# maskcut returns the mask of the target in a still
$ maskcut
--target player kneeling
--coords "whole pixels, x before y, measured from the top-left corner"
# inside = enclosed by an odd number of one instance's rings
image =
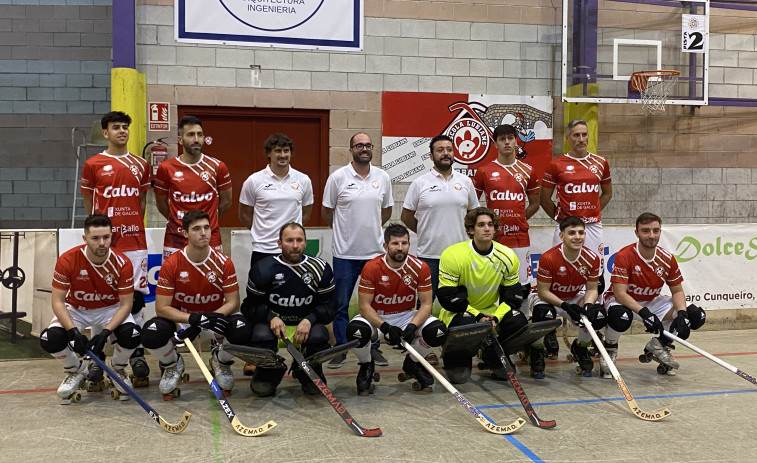
[[[347,341],[357,340],[359,344],[355,351],[360,367],[356,382],[358,394],[364,396],[374,391],[373,379],[378,380],[370,350],[370,344],[382,335],[389,345],[398,346],[403,340],[412,346],[424,357],[443,344],[447,333],[446,326],[435,317],[431,316],[432,302],[431,274],[428,265],[416,257],[408,254],[410,245],[408,229],[398,224],[389,224],[384,233],[384,255],[378,256],[367,262],[361,273],[358,290],[359,302],[359,315],[355,316],[347,326]],[[435,379],[420,364],[408,354],[403,361],[403,372],[399,376],[400,381],[415,379],[412,389],[430,392]],[[415,311],[418,300],[421,306]]]
[[[664,329],[684,340],[689,337],[691,331],[699,328],[707,321],[704,309],[694,305],[686,306],[686,298],[681,284],[683,279],[675,257],[669,252],[658,245],[661,233],[661,217],[646,211],[637,218],[635,232],[639,242],[625,247],[617,252],[611,278],[611,292],[605,295],[605,304],[608,316],[608,326],[605,336],[605,342],[616,346],[621,334],[630,328],[634,315],[643,322],[647,332],[661,335],[650,340],[639,358],[644,363],[654,360],[659,363],[657,370],[660,374],[675,375],[679,365],[670,352],[673,348],[671,340],[661,334]],[[663,284],[668,285],[672,296],[660,296]]]
[[[85,220],[83,238],[85,243],[66,252],[57,260],[53,276],[51,301],[54,317],[49,327],[40,334],[41,347],[63,363],[67,375],[57,391],[63,405],[78,401],[79,396],[76,390],[82,387],[88,373],[88,367],[77,355],[84,356],[87,349],[104,359],[104,345],[115,338],[114,353],[111,364],[114,371],[129,387],[131,383],[124,370],[130,356],[139,343],[140,331],[131,314],[133,295],[133,269],[130,261],[123,253],[110,248],[112,224],[107,216],[100,214],[92,214]],[[87,390],[103,389],[103,377],[91,378]],[[95,334],[90,342],[80,331],[89,326]],[[126,392],[116,383],[122,401],[128,399]]]
[[[235,270],[231,259],[209,246],[211,230],[209,216],[204,211],[193,210],[186,212],[182,220],[182,232],[189,242],[186,247],[168,257],[162,264],[156,290],[156,317],[144,323],[142,334],[142,344],[159,362],[162,372],[159,388],[165,400],[180,396],[177,386],[183,375],[184,361],[175,349],[177,325],[185,329],[179,337],[193,339],[201,334],[211,340],[211,353],[210,366],[217,383],[227,396],[234,386],[234,378],[230,367],[234,357],[223,349],[224,343],[246,343],[251,333],[243,317],[239,312],[239,302],[238,287]]]

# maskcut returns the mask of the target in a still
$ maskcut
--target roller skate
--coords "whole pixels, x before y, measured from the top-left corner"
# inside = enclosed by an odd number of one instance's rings
[[[545,361],[545,349],[542,347],[531,346],[529,349],[529,353],[528,355],[530,367],[530,375],[536,379],[544,379]]]
[[[373,360],[363,363],[359,363],[360,369],[357,375],[356,381],[358,394],[360,396],[367,396],[370,394],[374,393],[375,385],[371,383],[374,381],[378,382],[380,379],[380,374],[375,372],[375,362]]]
[[[576,373],[585,377],[592,377],[591,371],[594,366],[593,360],[590,354],[587,346],[581,346],[576,338],[571,345],[571,353],[568,357],[568,361],[575,361],[579,364],[575,367]]]
[[[104,373],[101,367],[93,361],[90,361],[88,368],[89,372],[84,383],[84,389],[88,392],[92,392],[103,391],[109,388],[110,384],[108,380],[104,378]],[[100,359],[105,360],[104,356]]]
[[[546,354],[549,360],[557,360],[559,353],[559,345],[556,334],[555,330],[551,331],[551,332],[544,336],[544,346],[546,350]]]
[[[178,357],[176,362],[168,365],[160,365],[162,372],[162,376],[159,385],[159,389],[163,396],[163,400],[168,401],[180,397],[180,389],[177,387],[180,381],[188,382],[189,375],[184,373],[184,361],[180,354],[176,353]]]
[[[88,373],[88,366],[82,361],[80,361],[79,366],[65,369],[67,376],[56,391],[61,400],[60,405],[67,405],[81,401],[81,394],[76,390],[82,388],[83,384]]]
[[[612,378],[612,373],[604,357],[600,355],[600,373],[602,377],[607,379]],[[614,364],[616,361],[618,348],[618,344],[611,344],[604,342],[604,347],[607,352],[609,357]]]
[[[424,369],[423,366],[413,360],[408,353],[405,358],[403,365],[403,372],[398,373],[398,381],[403,382],[413,379],[417,380],[412,385],[413,391],[432,392],[432,386],[434,382],[433,376]]]
[[[234,363],[233,361],[225,362],[218,361],[218,356],[219,348],[215,347],[211,351],[211,356],[209,361],[210,371],[214,377],[218,385],[222,389],[222,393],[224,397],[230,396],[234,385],[234,377],[230,367]]]
[[[132,371],[130,378],[134,388],[149,387],[149,377],[150,369],[144,357],[144,349],[140,347],[134,351],[129,360]]]
[[[676,371],[679,367],[678,363],[673,357],[670,352],[675,347],[671,345],[663,345],[658,337],[653,337],[647,344],[644,349],[644,353],[639,356],[639,361],[643,363],[648,363],[653,360],[659,363],[657,367],[657,372],[660,374],[666,374],[670,376],[676,375]]]
[[[589,348],[590,355],[597,358],[601,358],[601,354],[599,350],[596,346],[594,342],[592,341],[591,345]],[[604,334],[598,331],[595,331],[600,341],[600,342],[604,342]]]
[[[129,377],[125,371],[125,365],[114,365],[112,358],[109,365],[113,371],[127,386],[132,387],[131,381]],[[115,388],[111,392],[111,397],[115,400],[119,400],[124,401],[129,400],[129,396],[127,391],[123,388],[115,381],[111,379],[111,381]]]

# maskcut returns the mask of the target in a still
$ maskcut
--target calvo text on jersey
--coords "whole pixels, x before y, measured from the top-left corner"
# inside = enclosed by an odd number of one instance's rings
[[[312,304],[313,300],[313,296],[309,295],[303,298],[297,297],[293,295],[286,297],[281,296],[275,293],[270,293],[269,298],[270,302],[277,305],[281,307],[297,307],[306,306]]]
[[[205,303],[220,301],[221,299],[221,295],[217,293],[208,295],[203,295],[199,293],[192,295],[187,294],[180,292],[175,293],[175,297],[178,301],[183,302],[189,304],[207,304]]]
[[[564,190],[567,194],[574,193],[599,193],[599,185],[591,185],[584,183],[579,184],[567,183]]]
[[[139,188],[133,187],[128,187],[124,185],[119,186],[121,187],[116,187],[110,186],[106,187],[103,192],[103,197],[108,198],[122,197],[139,196]]]
[[[209,201],[213,200],[213,193],[209,192],[204,194],[199,194],[193,191],[189,193],[182,193],[179,191],[173,191],[173,197],[174,201],[178,202],[187,203],[195,203]]]

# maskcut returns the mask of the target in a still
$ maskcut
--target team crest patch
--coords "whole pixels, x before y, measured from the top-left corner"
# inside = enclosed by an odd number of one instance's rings
[[[462,185],[459,183],[455,183],[454,185],[454,189],[459,191],[460,190],[462,189]]]
[[[217,276],[215,272],[211,271],[206,276],[209,282],[213,283],[217,280]]]
[[[658,277],[662,277],[663,273],[664,273],[664,269],[661,267],[659,267],[655,269],[655,273]]]
[[[582,274],[580,275],[585,276],[587,272],[587,268],[583,266],[582,266],[580,267],[579,268],[579,274]]]
[[[597,166],[592,165],[589,169],[592,173],[596,174],[598,170]]]
[[[133,175],[137,176],[139,175],[139,171],[136,165],[132,165],[130,168],[130,172],[131,171]]]
[[[210,173],[204,171],[200,176],[203,181],[208,181],[210,178]]]
[[[403,278],[403,282],[406,284],[404,285],[410,286],[412,282],[412,279],[410,275],[404,275]]]
[[[298,190],[300,187],[298,182],[294,182],[289,186],[294,190]]]
[[[377,181],[375,181],[371,183],[371,185],[374,189],[378,189],[380,185],[379,184]]]
[[[515,181],[521,182],[523,178],[522,174],[518,173],[513,177],[517,180]]]
[[[112,285],[114,280],[114,276],[110,273],[105,276],[105,281],[108,285]]]
[[[314,277],[310,272],[306,272],[302,277],[302,281],[306,284],[310,284],[313,281]]]

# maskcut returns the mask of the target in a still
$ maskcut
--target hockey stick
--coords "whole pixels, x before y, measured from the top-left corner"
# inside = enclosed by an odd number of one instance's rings
[[[529,418],[534,425],[540,428],[552,428],[556,426],[556,420],[545,421],[541,420],[537,415],[516,376],[514,369],[506,359],[506,354],[495,334],[491,332],[490,337],[501,363],[503,364],[507,372],[509,381],[520,401]]]
[[[591,336],[593,341],[606,363],[625,398],[630,409],[638,418],[648,421],[658,421],[663,419],[670,415],[671,411],[667,408],[651,413],[643,411],[637,404],[634,398],[630,393],[617,368],[607,352],[602,341],[598,337],[591,323],[585,315],[581,315],[581,321],[585,327],[589,327],[587,330]]]
[[[712,355],[665,330],[663,330],[663,334],[671,339],[709,359],[721,366],[750,382],[757,385],[757,380],[753,377],[732,365]]]
[[[224,396],[221,389],[204,364],[203,360],[190,339],[186,338],[184,342],[189,349],[196,362],[199,366],[201,370],[223,410],[227,418],[232,425],[233,429],[239,434],[247,437],[260,435],[265,433],[276,426],[276,423],[272,420],[259,427],[253,428],[246,427],[241,423]]]
[[[294,360],[316,386],[338,414],[356,435],[366,437],[378,437],[382,435],[381,428],[370,429],[366,429],[362,427],[356,422],[338,399],[334,397],[331,391],[316,372],[312,368],[292,342],[288,338],[284,338],[287,348],[287,350]]]
[[[131,397],[148,413],[150,417],[164,429],[170,433],[178,434],[185,430],[191,418],[191,413],[185,411],[182,420],[176,424],[172,424],[167,422],[146,402],[130,387],[102,360],[90,350],[86,352],[94,362],[103,369],[108,376],[122,387],[127,393]]]
[[[485,429],[492,433],[500,435],[512,433],[522,427],[526,421],[520,417],[514,422],[506,426],[500,426],[493,423],[486,418],[453,386],[408,343],[403,340],[402,345],[416,360],[420,362],[427,371],[432,374],[437,381],[441,384],[468,410]]]

